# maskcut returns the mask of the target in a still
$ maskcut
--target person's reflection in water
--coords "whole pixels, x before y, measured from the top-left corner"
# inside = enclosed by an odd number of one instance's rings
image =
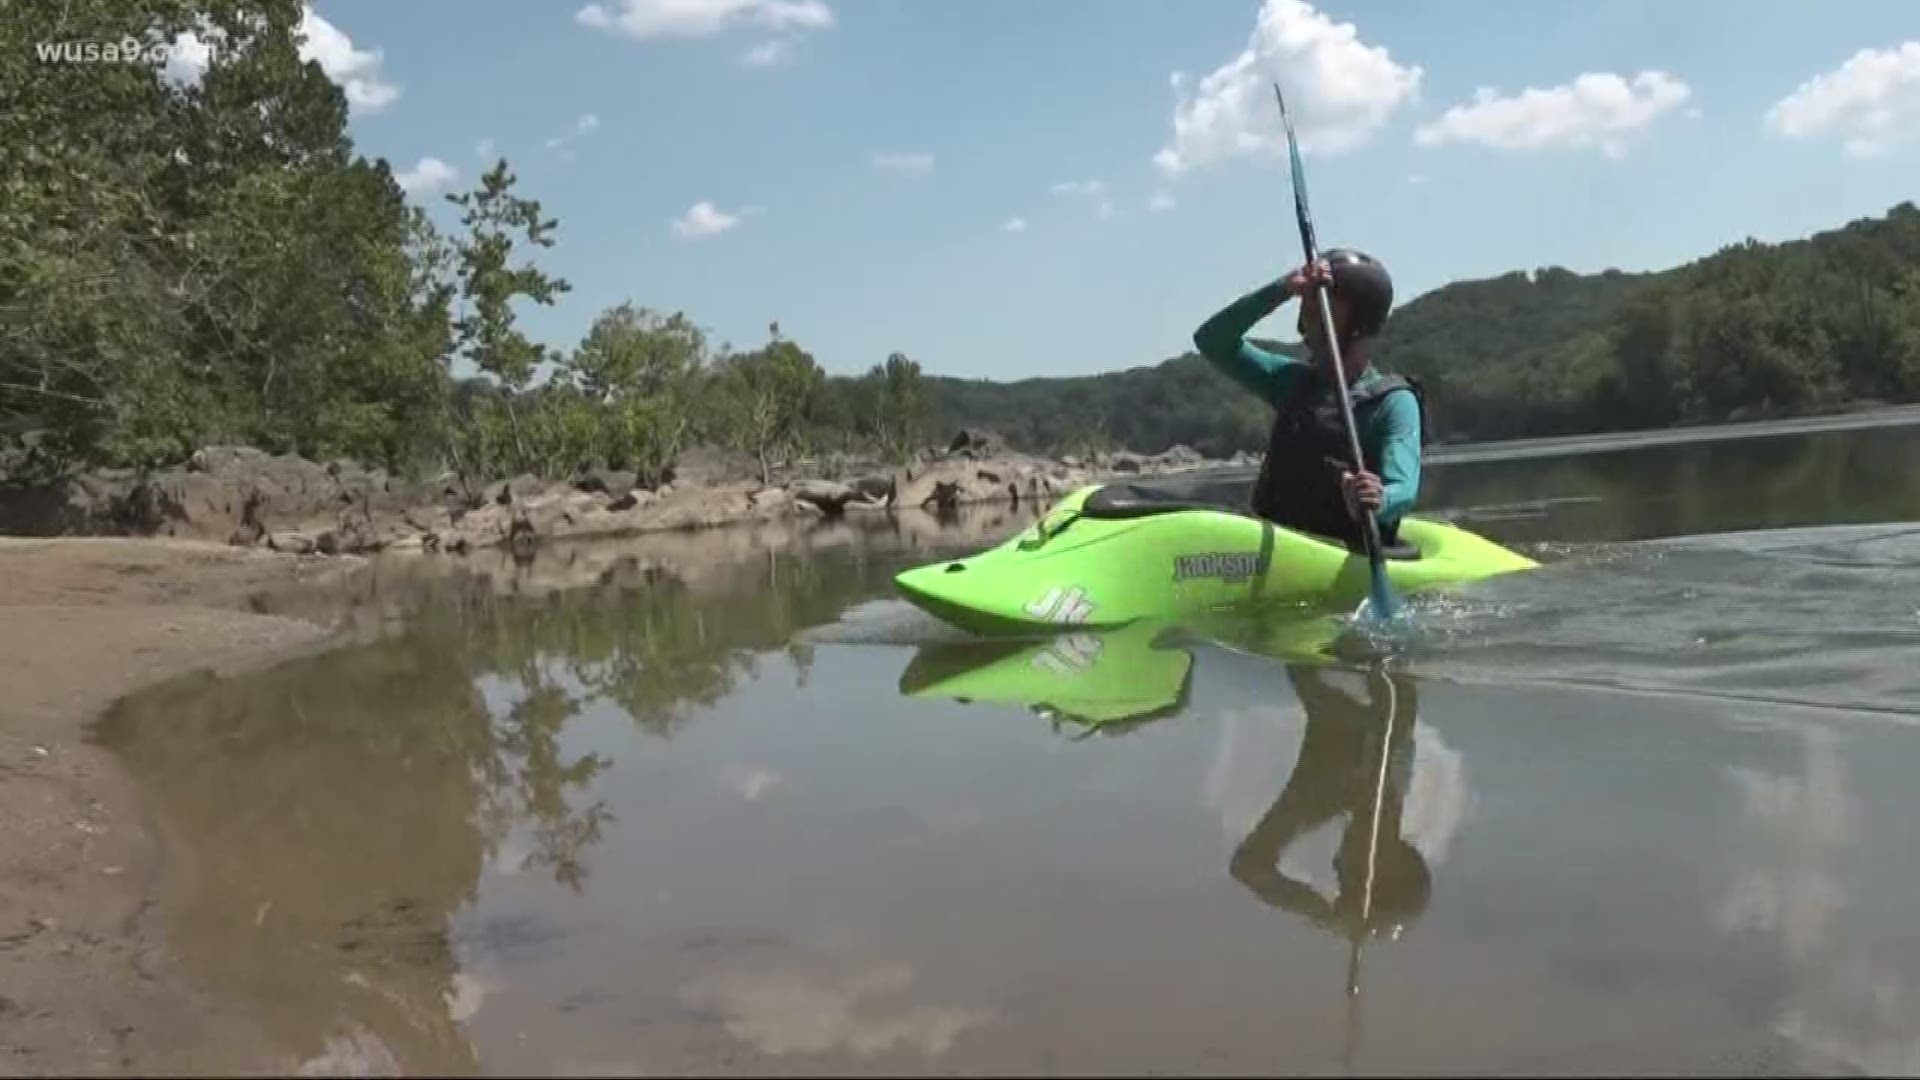
[[[1306,713],[1305,731],[1294,768],[1276,801],[1237,848],[1231,863],[1232,876],[1265,902],[1294,913],[1347,940],[1353,948],[1347,982],[1350,998],[1359,994],[1359,949],[1373,936],[1395,939],[1425,911],[1431,895],[1431,873],[1423,855],[1402,836],[1402,815],[1412,773],[1417,692],[1412,678],[1376,670],[1365,673],[1366,698],[1352,696],[1330,682],[1326,670],[1290,665],[1288,674]],[[1347,817],[1333,861],[1335,892],[1329,897],[1280,870],[1279,863],[1292,842],[1343,815]],[[1347,1053],[1350,1060],[1358,1045],[1358,1015],[1350,1012]]]

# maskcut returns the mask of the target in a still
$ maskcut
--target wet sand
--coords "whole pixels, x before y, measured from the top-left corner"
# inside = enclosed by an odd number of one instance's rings
[[[136,788],[110,753],[87,742],[87,725],[119,696],[200,669],[230,675],[320,645],[328,634],[318,623],[254,613],[250,600],[267,590],[333,582],[359,568],[359,560],[306,558],[201,543],[107,539],[19,540],[0,540],[0,1074],[167,1072],[190,1068],[275,1069],[243,1021],[170,970],[154,912],[165,875],[165,848]]]

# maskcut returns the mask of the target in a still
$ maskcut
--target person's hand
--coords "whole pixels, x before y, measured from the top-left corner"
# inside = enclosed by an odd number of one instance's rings
[[[1331,267],[1327,260],[1321,259],[1290,272],[1284,280],[1287,293],[1290,297],[1299,298],[1305,296],[1317,286],[1323,285],[1331,289],[1333,282]]]
[[[1383,500],[1383,483],[1377,475],[1363,470],[1357,473],[1349,471],[1342,475],[1342,485],[1350,507],[1355,509],[1356,517],[1361,507],[1371,512],[1379,510]]]

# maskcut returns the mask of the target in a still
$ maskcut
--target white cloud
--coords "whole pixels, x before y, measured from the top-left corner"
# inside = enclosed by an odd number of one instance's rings
[[[599,128],[600,122],[596,114],[586,113],[579,118],[570,132],[547,139],[545,145],[550,149],[560,149],[576,139],[591,134]],[[571,153],[563,151],[563,156],[571,158]]]
[[[684,239],[696,240],[715,236],[738,227],[751,212],[751,208],[732,213],[720,210],[712,202],[703,200],[695,204],[680,218],[671,223],[672,232]]]
[[[474,151],[476,157],[485,160],[491,160],[495,158],[496,152],[496,144],[492,138],[483,138],[477,144]]]
[[[867,1059],[883,1055],[916,1055],[925,1061],[944,1056],[963,1033],[989,1024],[994,1014],[977,1008],[915,1004],[915,972],[905,963],[853,965],[844,958],[817,959],[798,954],[777,966],[730,966],[683,985],[677,996],[682,1003],[717,1018],[719,1029],[765,1056],[833,1054]]]
[[[1424,174],[1415,173],[1408,176],[1407,181],[1410,185],[1423,185],[1429,182],[1430,178]]]
[[[1025,232],[1028,228],[1028,222],[1023,218],[1015,216],[1009,219],[1001,226],[1002,230],[1011,233]]]
[[[1834,70],[1815,77],[1775,104],[1766,115],[1766,122],[1776,133],[1790,138],[1809,139],[1830,136],[1842,138],[1844,151],[1859,158],[1884,153],[1897,139],[1920,130],[1920,39],[1887,49],[1862,49]]]
[[[610,3],[590,3],[577,11],[575,21],[592,29],[617,33],[642,41],[658,38],[711,36],[738,25],[752,25],[775,31],[797,31],[823,29],[833,25],[832,11],[822,0],[614,0]]]
[[[397,174],[396,181],[403,190],[412,193],[428,193],[447,187],[459,177],[457,171],[439,158],[428,156],[420,158],[413,168]]]
[[[350,105],[370,113],[381,110],[398,98],[401,92],[398,87],[383,80],[381,69],[383,58],[381,51],[357,49],[347,35],[315,13],[311,6],[303,8],[303,19],[297,31],[305,37],[298,51],[299,59],[317,61],[325,73],[343,89]]]
[[[1176,204],[1174,196],[1167,190],[1156,191],[1149,201],[1148,209],[1153,212],[1165,212],[1174,208]]]
[[[1187,94],[1185,76],[1177,73],[1169,80],[1177,96],[1173,120],[1173,142],[1155,155],[1155,164],[1167,175],[1177,175],[1240,156],[1284,151],[1285,141],[1271,85],[1277,78],[1286,94],[1303,153],[1335,154],[1358,148],[1402,106],[1417,95],[1422,70],[1396,63],[1385,48],[1364,44],[1351,23],[1335,23],[1304,0],[1265,0],[1246,49],[1201,80],[1193,93]]]
[[[164,78],[178,85],[194,85],[198,83],[212,62],[212,45],[193,30],[186,30],[173,38],[162,72]]]
[[[791,54],[793,44],[790,40],[774,39],[753,47],[741,56],[741,63],[750,67],[770,67],[779,63]]]
[[[1477,90],[1471,103],[1452,106],[1437,120],[1423,125],[1414,133],[1417,145],[1432,147],[1452,142],[1475,143],[1500,150],[1597,149],[1612,159],[1624,156],[1630,139],[1685,103],[1692,94],[1686,83],[1661,71],[1646,71],[1627,79],[1615,73],[1584,73],[1568,84],[1545,89],[1528,88],[1505,98],[1489,87]]]
[[[737,765],[730,765],[722,770],[721,783],[749,802],[758,802],[771,790],[781,785],[782,781],[778,775],[767,770]]]
[[[878,152],[871,155],[870,162],[874,168],[906,175],[926,175],[933,171],[935,163],[934,155],[930,152]]]
[[[1054,193],[1087,199],[1093,206],[1096,216],[1103,219],[1112,217],[1115,213],[1115,205],[1103,180],[1085,180],[1083,181],[1066,181],[1055,183],[1052,188]]]

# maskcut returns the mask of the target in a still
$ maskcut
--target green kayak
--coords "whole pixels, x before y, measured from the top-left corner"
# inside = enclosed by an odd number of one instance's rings
[[[1186,501],[1136,484],[1091,485],[1065,496],[1040,520],[997,546],[970,557],[915,567],[895,576],[896,589],[909,601],[954,626],[984,634],[1024,634],[1076,626],[1095,628],[1123,626],[1142,619],[1169,620],[1228,607],[1282,603],[1351,606],[1366,598],[1369,580],[1368,560],[1339,542],[1283,528],[1224,504]],[[1532,560],[1463,529],[1436,521],[1411,517],[1401,522],[1398,546],[1387,551],[1387,573],[1396,591],[1414,593],[1536,567]]]
[[[1307,612],[1268,619],[1220,622],[1205,618],[1177,626],[1146,619],[1118,629],[1076,629],[1036,638],[973,640],[922,645],[902,673],[899,686],[902,696],[1030,708],[1062,727],[1070,726],[1084,732],[1122,733],[1183,712],[1190,689],[1195,646],[1208,645],[1269,658],[1293,665],[1319,666],[1338,662],[1332,648],[1346,624],[1345,615]]]

